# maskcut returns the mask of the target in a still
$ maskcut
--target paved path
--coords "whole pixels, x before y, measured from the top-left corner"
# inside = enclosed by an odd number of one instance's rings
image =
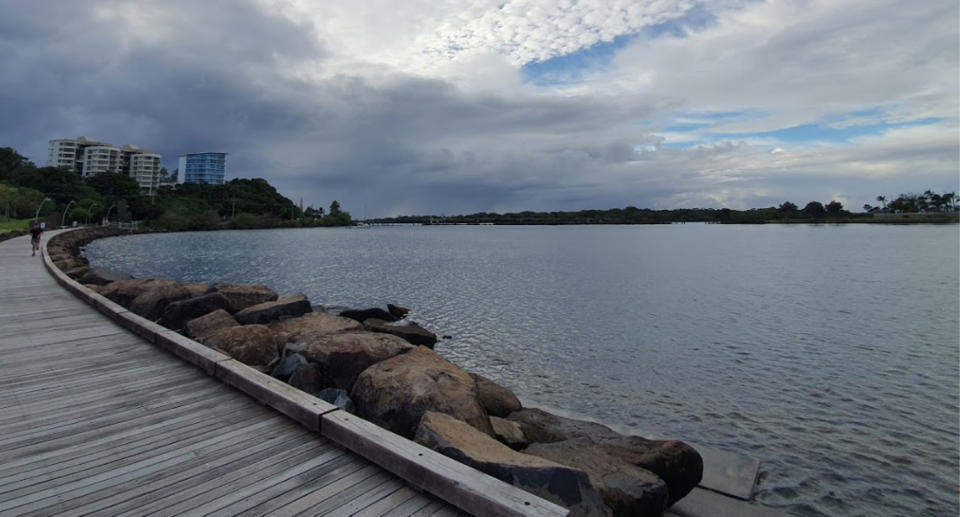
[[[61,288],[44,269],[41,256],[30,257],[28,236],[0,242],[0,515],[248,515],[461,515],[456,508],[410,487],[404,481],[210,377],[130,333]]]

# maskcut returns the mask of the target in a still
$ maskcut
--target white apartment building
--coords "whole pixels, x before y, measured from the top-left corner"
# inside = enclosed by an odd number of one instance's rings
[[[136,179],[143,194],[152,195],[158,187],[161,177],[161,155],[132,145],[117,146],[83,137],[72,139],[57,139],[49,141],[47,166],[66,168],[84,177],[107,172],[124,174]]]

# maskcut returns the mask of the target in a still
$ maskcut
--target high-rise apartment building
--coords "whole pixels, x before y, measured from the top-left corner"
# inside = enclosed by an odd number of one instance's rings
[[[132,145],[117,146],[83,137],[72,139],[58,139],[49,141],[47,166],[65,168],[85,177],[107,172],[123,174],[134,178],[138,183],[143,194],[152,194],[157,189],[161,178],[161,155]]]
[[[179,157],[178,172],[178,183],[224,184],[225,175],[225,157],[227,153],[213,152],[205,152],[203,153],[188,153]]]

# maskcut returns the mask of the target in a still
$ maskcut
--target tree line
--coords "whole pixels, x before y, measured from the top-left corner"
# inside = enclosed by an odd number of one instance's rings
[[[865,212],[872,213],[887,211],[897,213],[951,212],[957,210],[958,195],[953,192],[940,194],[931,190],[927,190],[921,194],[910,193],[906,194],[901,194],[896,198],[888,203],[886,196],[880,195],[875,199],[882,204],[875,207],[869,204],[862,205]]]
[[[38,167],[11,148],[3,146],[0,150],[0,216],[7,219],[48,218],[61,214],[57,221],[98,222],[107,217],[112,221],[142,221],[146,226],[168,230],[183,230],[317,226],[343,226],[352,224],[351,216],[335,200],[327,211],[310,207],[303,210],[262,178],[238,178],[221,185],[188,184],[159,188],[153,196],[142,195],[138,184],[132,177],[115,173],[102,173],[84,178],[70,170],[53,167]]]

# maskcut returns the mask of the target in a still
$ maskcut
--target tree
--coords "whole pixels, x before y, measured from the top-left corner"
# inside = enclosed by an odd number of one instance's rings
[[[789,213],[796,212],[798,209],[797,205],[793,204],[792,202],[787,201],[778,206],[778,210],[783,213]]]
[[[815,201],[811,201],[804,207],[802,211],[809,216],[815,218],[822,217],[826,212],[826,210],[822,204],[822,203]]]
[[[843,207],[841,203],[835,200],[833,200],[827,204],[825,208],[827,215],[834,216],[841,215],[843,211]]]
[[[886,197],[882,195],[878,195],[876,199],[877,201],[882,203],[884,209],[888,208],[887,207],[886,202]]]
[[[26,157],[19,155],[16,151],[9,147],[2,147],[0,150],[0,180],[7,180],[13,178],[16,173],[23,169],[34,169],[35,167],[33,163],[29,161]]]
[[[331,216],[336,216],[340,214],[341,213],[340,206],[339,202],[335,200],[331,203],[328,214]]]
[[[140,197],[140,188],[138,182],[129,176],[117,173],[104,172],[91,176],[86,179],[86,183],[104,197],[107,202],[113,203],[122,199],[129,202]]]
[[[868,213],[873,211],[875,208],[869,204],[864,204],[863,206],[863,210]]]

